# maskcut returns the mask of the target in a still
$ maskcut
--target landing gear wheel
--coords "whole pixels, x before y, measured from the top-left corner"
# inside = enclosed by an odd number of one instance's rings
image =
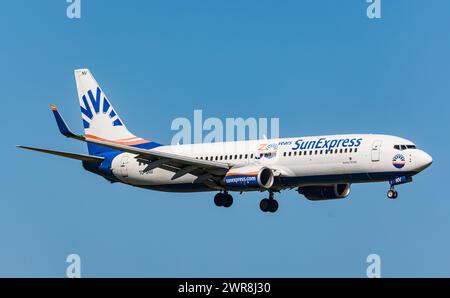
[[[223,196],[225,196],[221,193],[217,193],[214,197],[214,202],[216,206],[221,207],[223,206]]]
[[[229,194],[227,193],[223,195],[223,207],[228,208],[233,204],[233,197]]]
[[[387,193],[387,197],[390,199],[395,199],[399,196],[398,195],[397,191],[396,191],[392,189],[390,189]]]
[[[216,206],[221,207],[230,208],[233,203],[233,198],[230,194],[226,193],[217,193],[214,198],[214,202]]]
[[[260,201],[260,207],[261,211],[266,212],[268,212],[270,209],[270,200],[266,198]]]
[[[277,201],[273,199],[271,201],[270,199],[271,207],[270,205],[270,209],[269,211],[273,213],[275,213],[278,209],[279,205]]]
[[[260,206],[261,211],[265,212],[269,212],[273,213],[277,211],[279,206],[278,202],[277,201],[273,199],[268,199],[266,198],[262,200],[261,199]]]

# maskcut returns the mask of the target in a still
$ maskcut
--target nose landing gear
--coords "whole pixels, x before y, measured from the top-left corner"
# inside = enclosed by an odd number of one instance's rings
[[[233,202],[233,197],[227,192],[223,192],[225,193],[217,193],[214,198],[214,202],[216,206],[228,208],[232,206]]]
[[[265,212],[269,212],[273,213],[277,211],[279,206],[278,202],[274,199],[274,195],[272,191],[269,191],[269,198],[262,199],[260,203],[260,207],[261,211]]]
[[[389,180],[390,188],[390,189],[387,193],[387,197],[390,199],[396,199],[398,196],[398,194],[396,190],[395,191],[395,186],[407,183],[412,182],[412,177],[402,176],[391,180]]]

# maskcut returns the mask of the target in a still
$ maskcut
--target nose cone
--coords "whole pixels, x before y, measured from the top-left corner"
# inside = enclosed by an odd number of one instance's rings
[[[432,161],[432,157],[427,153],[423,151],[419,151],[417,157],[416,156],[417,162],[417,169],[418,171],[422,171],[431,165],[433,160]]]

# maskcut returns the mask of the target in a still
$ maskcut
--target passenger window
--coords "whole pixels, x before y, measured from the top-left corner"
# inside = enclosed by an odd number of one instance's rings
[[[252,160],[254,155],[252,154],[251,154],[251,158]]]
[[[239,159],[242,159],[242,154],[240,154],[239,157]]]
[[[355,148],[354,151],[356,153],[358,149],[359,148]]]
[[[347,148],[343,151],[346,153],[347,153]]]
[[[248,154],[245,154],[245,159],[249,158],[248,157]]]
[[[292,152],[289,152],[288,155],[291,156]]]
[[[324,154],[323,153],[323,150],[320,150],[320,155]]]

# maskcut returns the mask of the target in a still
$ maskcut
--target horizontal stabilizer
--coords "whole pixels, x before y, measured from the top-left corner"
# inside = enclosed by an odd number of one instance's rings
[[[17,147],[19,148],[31,150],[55,155],[73,159],[85,161],[89,162],[98,163],[102,162],[105,159],[102,157],[80,154],[65,152],[46,149],[23,146],[18,145]]]

